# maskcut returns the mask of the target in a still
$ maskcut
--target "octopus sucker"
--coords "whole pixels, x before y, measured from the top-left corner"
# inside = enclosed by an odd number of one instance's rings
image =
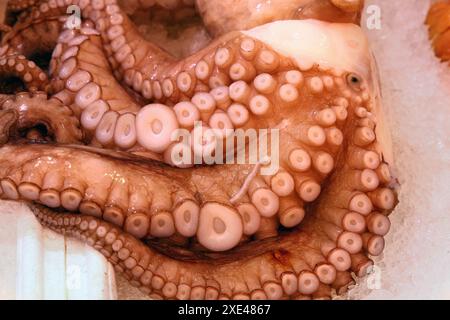
[[[132,1],[127,8],[121,1],[10,1],[10,11],[28,10],[2,39],[0,50],[0,72],[17,76],[30,85],[0,94],[0,198],[27,202],[39,221],[48,228],[84,241],[102,254],[129,282],[153,299],[328,299],[347,290],[354,282],[352,274],[362,277],[373,268],[371,257],[380,255],[385,247],[384,237],[392,227],[389,217],[397,202],[390,166],[392,158],[385,129],[375,66],[367,39],[357,24],[363,4],[360,0],[294,0],[278,12],[272,11],[278,0],[245,20],[232,15],[249,1],[237,1],[235,6],[226,5],[227,1]],[[212,39],[189,55],[180,57],[159,47],[147,38],[133,21],[137,9],[162,10],[169,16],[199,14]],[[43,49],[37,45],[21,48],[20,41],[37,32],[41,36],[46,22],[49,32],[44,44],[53,50],[47,66],[41,69],[31,61]],[[62,17],[71,4],[79,5],[81,13],[80,27],[73,29]],[[35,73],[16,65],[22,62],[37,69]],[[1,59],[17,59],[3,67]]]

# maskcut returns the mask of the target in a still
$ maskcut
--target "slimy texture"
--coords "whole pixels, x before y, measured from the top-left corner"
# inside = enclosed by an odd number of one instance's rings
[[[146,40],[135,26],[133,20],[115,0],[79,1],[49,1],[39,2],[11,1],[11,12],[30,8],[3,38],[0,57],[28,60],[41,48],[36,45],[24,48],[18,44],[34,30],[50,23],[58,32],[45,38],[52,49],[46,80],[33,73],[31,86],[12,88],[0,96],[0,198],[28,202],[40,222],[53,230],[79,238],[101,252],[130,282],[155,299],[326,299],[345,292],[353,282],[352,275],[364,276],[374,265],[370,257],[380,255],[385,247],[384,237],[391,227],[389,216],[397,202],[390,169],[391,152],[385,132],[374,65],[365,35],[354,22],[363,4],[359,1],[286,1],[285,12],[274,13],[269,19],[270,6],[248,20],[249,26],[241,26],[232,20],[221,29],[209,23],[221,3],[197,1],[205,26],[216,38],[202,49],[187,57],[177,58]],[[247,152],[242,163],[225,164],[217,155],[233,130],[257,129],[254,139],[259,142],[268,137],[260,129],[278,130],[280,144],[268,146],[268,158],[252,162]],[[193,9],[194,1],[133,1],[129,7],[178,13]],[[69,29],[59,20],[71,3],[81,7],[82,21],[79,29]],[[245,5],[252,10],[259,1],[238,1],[237,6]],[[241,149],[233,145],[224,151],[237,155]],[[301,17],[290,14],[299,6],[305,9]],[[179,161],[182,156],[199,159],[199,163]],[[5,79],[9,77],[16,63],[3,70]],[[188,144],[173,136],[181,132],[187,136]],[[263,173],[263,168],[278,163],[269,175]],[[14,75],[24,82],[24,75],[15,68]],[[218,162],[210,163],[212,153]],[[244,139],[244,148],[252,144]]]

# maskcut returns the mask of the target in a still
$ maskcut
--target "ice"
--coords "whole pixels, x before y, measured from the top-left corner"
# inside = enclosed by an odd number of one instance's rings
[[[353,299],[450,299],[450,275],[448,271],[450,263],[450,67],[439,62],[432,51],[424,21],[430,4],[429,0],[394,1],[390,0],[367,0],[367,6],[374,5],[381,9],[381,30],[367,30],[368,35],[380,69],[385,111],[389,122],[393,144],[395,161],[394,166],[396,175],[401,185],[399,189],[399,204],[391,216],[392,225],[390,234],[386,237],[386,249],[381,257],[375,258],[376,264],[375,273],[360,281],[347,297]]]

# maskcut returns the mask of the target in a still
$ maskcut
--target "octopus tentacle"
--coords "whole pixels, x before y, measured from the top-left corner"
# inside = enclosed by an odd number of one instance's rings
[[[20,40],[28,40],[34,45],[39,45],[35,38],[30,37],[33,35],[46,41],[56,41],[58,31],[67,19],[67,12],[65,11],[70,5],[74,5],[78,6],[79,0],[62,2],[29,0],[31,1],[10,1],[9,6],[9,11],[23,11],[21,15],[17,18],[20,20],[14,24],[13,32],[6,36],[8,42],[13,38],[20,38],[13,41],[17,46],[12,46],[19,50],[19,43],[23,46],[25,41]],[[155,6],[171,10],[176,10],[188,7],[194,7],[193,1],[187,0],[185,1],[135,1],[131,4],[129,0],[121,5],[129,10],[132,8],[137,9],[148,9]],[[46,29],[48,33],[44,34],[37,32]],[[82,2],[80,5],[84,9],[87,4]],[[28,12],[23,10],[28,9],[32,9]],[[100,2],[96,7],[101,7]],[[3,44],[7,43],[6,39]],[[25,34],[21,35],[22,31]]]
[[[57,46],[54,52],[51,64],[52,80],[52,91],[56,93],[52,96],[68,106],[78,115],[84,132],[90,143],[94,145],[113,146],[118,149],[144,153],[150,153],[155,150],[145,150],[136,142],[145,133],[136,131],[137,123],[136,117],[140,106],[140,101],[130,94],[119,85],[111,74],[112,72],[102,48],[101,40],[94,28],[84,27],[79,30],[67,30],[62,33]],[[174,112],[165,107],[170,117]],[[91,60],[94,55],[96,57],[95,61]],[[152,152],[151,157],[155,157]]]
[[[30,147],[17,149],[18,154],[31,147],[35,152],[24,152],[20,166],[2,163],[2,170],[6,180],[17,185],[18,197],[39,202],[53,208],[62,207],[71,210],[79,210],[83,213],[98,216],[123,226],[125,230],[135,235],[162,237],[173,235],[176,226],[180,227],[181,234],[193,222],[192,228],[203,245],[222,251],[235,246],[242,236],[241,217],[228,201],[230,195],[222,188],[215,185],[221,180],[220,173],[217,177],[209,168],[199,168],[190,173],[167,167],[162,171],[158,163],[150,163],[145,170],[133,166],[130,172],[119,182],[114,177],[106,178],[111,170],[121,172],[121,165],[113,161],[106,161],[98,156],[91,157],[87,152],[80,149],[62,149],[58,152],[54,152],[43,146]],[[39,179],[32,181],[40,198],[27,198],[28,193],[22,194],[20,188],[23,182],[28,186],[27,169],[21,174],[17,174],[21,165],[34,167],[34,178],[39,174]],[[106,174],[105,179],[101,184],[96,183],[94,177],[84,177],[77,174],[96,164],[101,167],[97,168]],[[209,234],[212,220],[224,223],[225,233]],[[229,178],[231,184],[235,184],[243,178],[237,167]],[[210,175],[214,186],[202,184],[201,176]],[[183,220],[174,225],[174,218],[178,219],[177,212],[183,206]],[[38,157],[42,147],[48,150],[49,159]],[[214,246],[217,237],[222,240],[221,245],[227,246],[218,248]],[[195,196],[196,192],[202,193],[201,201]],[[69,159],[68,155],[80,154],[74,159]],[[70,166],[66,169],[60,168],[63,163]],[[192,186],[186,186],[185,181],[191,181]],[[13,193],[4,193],[8,199]],[[151,216],[153,223],[147,225]],[[201,219],[195,218],[200,213]],[[142,176],[143,171],[149,174]]]
[[[27,89],[31,91],[39,90],[44,91],[48,88],[48,76],[32,61],[28,60],[24,55],[6,55],[0,56],[0,84],[2,87],[2,92],[9,93],[14,93],[15,90],[20,90]],[[20,83],[11,79],[19,79]],[[18,85],[18,88],[14,87]]]
[[[357,0],[330,0],[333,5],[342,10],[346,12],[354,13],[360,11],[364,4],[363,1]]]
[[[67,30],[63,32],[53,55],[51,70],[53,75],[52,87],[56,97],[65,104],[70,105],[76,114],[81,114],[81,122],[85,130],[105,147],[114,146],[143,154],[143,152],[158,153],[168,162],[166,155],[171,153],[178,144],[170,144],[169,137],[178,128],[192,130],[196,121],[202,120],[204,124],[214,129],[253,128],[267,128],[287,118],[298,117],[293,113],[297,104],[303,104],[311,91],[316,95],[317,85],[322,86],[322,77],[331,86],[326,94],[321,88],[325,105],[329,95],[339,94],[340,89],[334,87],[334,75],[314,68],[302,73],[295,64],[287,58],[280,56],[275,59],[282,61],[288,71],[281,71],[272,75],[268,73],[255,74],[247,81],[237,80],[228,87],[223,86],[217,87],[209,92],[196,92],[189,101],[178,102],[171,111],[170,105],[148,105],[138,112],[139,103],[119,86],[110,75],[111,70],[101,49],[100,38],[93,29],[87,27],[80,30]],[[311,150],[313,167],[322,175],[326,175],[332,170],[334,163],[333,155],[341,143],[340,138],[342,126],[347,116],[345,107],[336,107],[304,111],[311,124],[292,128],[292,132],[282,136],[292,147],[292,151],[282,150],[294,171],[304,172],[310,168],[301,168],[302,164],[297,163],[298,155],[305,152],[305,157],[311,157],[306,151],[310,148],[329,144],[331,153]],[[150,98],[157,90],[162,96],[164,89],[144,79],[140,72],[132,80],[135,89],[142,88],[145,97]],[[158,138],[151,132],[151,128],[143,127],[142,123],[157,111],[159,115],[153,120],[164,125]],[[251,43],[261,48],[263,44],[256,40],[241,36],[232,42]],[[281,183],[292,178],[288,172],[284,174],[279,174],[272,184]],[[122,135],[123,125],[115,126],[120,122],[125,124],[134,131],[129,138]],[[100,128],[103,120],[113,129],[105,138]],[[273,50],[261,50],[260,59],[277,56]],[[85,58],[88,54],[97,56],[95,64]],[[246,71],[241,65],[235,64],[238,71]],[[118,119],[117,113],[126,119]],[[94,119],[89,115],[98,114]],[[315,179],[312,171],[310,177]]]
[[[6,146],[1,149],[2,154],[18,154],[18,159],[14,164],[2,162],[0,175],[2,178],[3,196],[9,199],[18,199],[33,200],[54,208],[64,208],[103,218],[119,225],[126,231],[140,238],[149,236],[158,237],[167,237],[173,235],[176,226],[181,234],[193,235],[190,230],[196,230],[196,236],[201,245],[213,251],[223,251],[233,248],[239,243],[244,231],[241,216],[233,205],[229,203],[230,192],[217,185],[227,173],[230,187],[243,182],[242,166],[222,168],[195,168],[190,172],[168,167],[163,170],[156,164],[123,166],[123,160],[105,159],[79,148],[57,148],[52,150],[45,146]],[[379,212],[390,213],[395,203],[395,194],[389,189],[381,186],[368,194],[343,188],[337,193],[329,192],[322,195],[316,209],[316,216],[302,223],[305,229],[314,229],[314,221],[318,220],[319,230],[314,231],[317,235],[312,247],[323,254],[330,265],[341,271],[347,270],[351,265],[350,255],[365,250],[372,255],[380,254],[384,246],[382,235],[385,235],[387,221],[370,214],[375,206]],[[371,226],[368,232],[364,230],[359,233],[344,230],[337,225],[321,221],[321,217],[345,207],[367,217],[366,224]],[[98,175],[106,177],[100,182],[95,182],[94,177],[77,175],[77,172],[83,172],[90,167],[95,167]],[[250,191],[251,200],[262,216],[270,217],[279,210],[268,211],[254,200]],[[182,214],[188,214],[188,219],[179,221],[178,211],[183,205]],[[109,172],[123,172],[120,181],[111,176]],[[333,179],[329,186],[330,190],[340,183]],[[28,187],[33,182],[33,198],[29,197],[30,191]],[[268,201],[272,207],[277,198]],[[375,226],[372,221],[375,218],[379,220]],[[68,168],[64,169],[61,165],[62,161]],[[27,167],[34,168],[29,173]],[[27,178],[32,173],[34,179]],[[261,189],[269,193],[271,189]],[[72,155],[77,152],[76,160]],[[45,153],[46,157],[38,156]],[[340,178],[339,173],[335,178]]]
[[[450,3],[447,1],[438,1],[431,6],[427,16],[426,22],[429,28],[429,35],[433,45],[435,53],[442,61],[446,61],[450,60],[450,52],[448,43],[450,38],[450,23],[448,17],[450,10]]]
[[[4,101],[8,100],[7,99],[11,98],[11,95],[10,94],[6,94],[0,93],[0,105],[2,105]]]
[[[215,299],[219,298],[238,299],[243,298],[278,299],[300,295],[318,298],[331,298],[331,287],[321,281],[313,271],[317,262],[305,261],[302,256],[321,255],[308,246],[308,240],[297,237],[289,237],[290,246],[287,240],[283,249],[271,248],[268,252],[237,262],[222,263],[210,261],[206,262],[176,262],[138,241],[133,237],[111,224],[92,216],[54,213],[50,210],[39,206],[32,207],[36,216],[42,224],[57,232],[76,237],[86,242],[101,252],[114,266],[117,271],[122,273],[136,286],[153,298],[202,299]],[[328,283],[332,282],[334,286],[341,288],[349,284],[336,273],[336,281],[328,277]],[[244,279],[241,270],[246,270]],[[318,264],[319,269],[324,264]]]
[[[81,143],[82,139],[82,134],[79,128],[79,122],[68,107],[64,106],[57,101],[53,99],[48,100],[46,92],[33,92],[35,93],[22,92],[6,98],[2,101],[0,99],[0,109],[6,111],[12,110],[16,112],[18,116],[15,135],[19,135],[22,132],[36,127],[40,125],[45,126],[47,136],[51,136],[57,143]]]
[[[234,101],[242,106],[247,105],[254,115],[248,117],[249,123],[241,128],[272,128],[281,127],[280,137],[285,143],[280,147],[281,169],[271,176],[261,177],[258,172],[250,179],[242,175],[234,181],[229,191],[201,181],[204,176],[195,172],[205,172],[212,182],[222,179],[219,169],[213,173],[207,168],[192,170],[192,182],[203,197],[203,206],[200,211],[206,219],[200,219],[197,235],[202,244],[219,251],[233,247],[241,240],[243,229],[237,207],[250,203],[263,218],[271,218],[280,213],[274,220],[289,228],[303,222],[306,203],[314,202],[321,194],[323,185],[335,168],[340,168],[343,173],[339,178],[343,183],[342,193],[332,201],[330,207],[336,203],[336,209],[348,209],[359,214],[367,215],[372,203],[383,202],[389,189],[377,190],[381,180],[376,173],[379,163],[374,130],[376,124],[370,122],[370,105],[362,107],[368,99],[367,87],[358,76],[333,70],[325,70],[280,56],[271,49],[262,50],[256,64],[268,71],[267,57],[274,58],[287,69],[275,77],[267,73],[259,74],[250,85],[241,79],[233,83],[228,90],[220,86],[209,93],[196,93],[190,103],[182,102],[174,106],[175,113],[169,106],[158,104],[148,105],[138,111],[129,110],[121,115],[122,109],[109,110],[110,104],[100,99],[105,90],[101,87],[101,73],[110,71],[104,58],[97,61],[95,65],[82,59],[86,51],[101,56],[99,37],[87,27],[88,35],[69,30],[60,36],[61,47],[55,50],[55,67],[60,77],[55,79],[54,88],[61,82],[67,95],[58,94],[54,96],[69,105],[75,103],[73,110],[76,114],[83,110],[80,121],[87,135],[95,133],[95,139],[90,142],[108,147],[114,142],[129,147],[134,143],[147,151],[161,154],[173,150],[170,138],[173,132],[184,125],[175,112],[179,108],[185,111],[198,109],[197,114],[208,119],[211,127],[222,128],[231,121],[221,109],[211,113],[217,104],[215,97],[221,102],[224,109]],[[361,250],[363,241],[358,234],[349,230],[341,237],[342,227],[358,231],[362,227],[330,226],[324,232],[331,241],[339,244],[353,254]],[[359,149],[351,155],[356,169],[343,167],[337,162],[341,147],[344,124],[346,125],[354,142],[350,147]],[[229,220],[229,228],[234,236],[214,244],[218,237],[212,239],[209,232],[212,220]],[[174,234],[174,222],[167,212],[158,214],[158,220],[167,222],[162,229],[155,225],[152,232],[156,235]],[[277,232],[275,226],[269,234],[266,220],[260,218],[260,227],[257,222],[247,226],[261,238]],[[100,213],[104,198],[84,204],[84,210]],[[165,203],[163,207],[166,212],[172,203],[167,199],[167,193],[162,192],[156,203]],[[267,92],[271,88],[277,92],[269,97],[251,92]],[[237,194],[247,194],[247,198],[231,201]],[[263,113],[258,112],[267,105],[275,111]],[[228,54],[216,53],[218,62]],[[250,32],[255,39],[259,37],[258,29]],[[307,107],[309,98],[314,96],[314,103]],[[195,138],[191,146],[192,152],[196,152]],[[301,111],[295,108],[297,104],[305,106]],[[330,102],[337,105],[333,108],[328,107]],[[374,243],[367,238],[367,245]],[[75,70],[79,64],[83,69]],[[228,97],[228,101],[224,101],[223,96]],[[69,68],[70,60],[74,64]],[[129,139],[131,130],[135,130]],[[121,108],[129,106],[120,104]],[[360,203],[366,207],[359,208]],[[178,188],[179,192],[186,189]],[[85,184],[91,185],[94,181]]]
[[[14,127],[17,122],[18,116],[15,110],[0,110],[0,144],[2,145],[8,142],[13,134],[11,131],[15,129]],[[0,102],[3,103],[3,101],[7,99],[9,97],[3,97],[3,95],[0,95]]]
[[[146,97],[161,101],[167,100],[175,102],[185,97],[190,98],[198,90],[204,91],[205,86],[211,90],[220,85],[229,85],[234,80],[250,80],[254,78],[251,64],[256,64],[258,72],[270,72],[278,68],[278,58],[267,50],[262,50],[259,57],[252,63],[253,57],[249,56],[258,53],[259,44],[253,49],[244,47],[250,45],[256,46],[248,41],[242,42],[234,38],[239,35],[229,34],[223,38],[217,40],[207,48],[184,60],[178,61],[150,42],[144,40],[128,17],[117,4],[113,1],[105,5],[104,1],[92,5],[88,4],[81,6],[83,17],[96,21],[96,28],[101,34],[113,68],[121,70],[119,78],[124,78],[125,83]],[[39,15],[48,16],[61,14],[65,7],[49,8],[39,11]],[[220,42],[224,46],[214,53],[210,51],[217,48]],[[233,56],[240,51],[244,51],[243,57]],[[276,59],[272,62],[267,62],[267,59]]]
[[[133,97],[117,83],[112,75],[112,70],[103,51],[101,40],[96,30],[86,26],[78,30],[65,29],[59,37],[58,42],[53,53],[50,65],[50,71],[52,78],[51,87],[55,97],[56,97],[66,104],[71,106],[78,115],[94,101],[101,100],[108,104],[112,110],[125,112],[137,110],[137,103]],[[95,61],[91,60],[93,56],[97,57]]]
[[[9,26],[5,24],[1,23],[0,24],[0,34],[3,33],[5,34],[8,33],[12,31],[12,27]]]
[[[15,12],[22,11],[26,9],[34,6],[40,0],[9,0],[7,4],[7,7],[9,11]]]
[[[31,9],[29,13],[22,15],[11,31],[6,34],[2,41],[2,45],[1,50],[10,54],[17,53],[23,54],[30,58],[34,55],[40,52],[46,52],[55,45],[56,40],[64,22],[68,19],[66,10],[69,6],[74,5],[78,6],[79,0],[61,2],[51,1],[42,1],[34,6],[30,5]],[[177,9],[183,6],[183,2],[179,0],[179,3],[161,1],[158,4],[169,9]],[[89,18],[93,8],[89,2],[82,2],[80,5],[86,18]],[[149,4],[143,3],[142,5],[147,8],[156,4],[154,2]],[[94,8],[100,8],[104,6],[103,2],[99,2]]]
[[[357,23],[362,4],[360,0],[294,0],[272,15],[265,15],[277,0],[260,7],[259,14],[242,19],[232,14],[249,1],[234,1],[235,6],[227,6],[228,1],[196,1],[205,24],[218,37],[203,49],[186,58],[178,59],[145,39],[128,15],[137,7],[155,10],[193,10],[194,1],[136,0],[127,8],[117,0],[65,1],[44,0],[20,16],[18,22],[5,37],[0,53],[25,53],[33,55],[45,49],[36,43],[25,46],[20,42],[49,27],[49,34],[40,38],[53,52],[49,67],[50,78],[49,95],[41,92],[0,96],[0,198],[31,202],[33,210],[41,223],[59,232],[80,238],[98,250],[131,282],[153,298],[183,299],[329,299],[336,293],[341,294],[355,283],[351,275],[364,276],[374,265],[370,257],[380,255],[385,246],[384,237],[390,229],[389,215],[397,201],[389,166],[389,148],[384,140],[382,116],[374,66],[367,41],[357,25],[315,21],[280,21],[259,25],[273,20],[314,18]],[[79,29],[64,25],[67,6],[73,4],[80,6],[83,20]],[[222,16],[233,17],[220,27],[212,20],[224,4]],[[256,140],[260,158],[239,151],[253,148]],[[73,145],[50,145],[47,140]],[[236,156],[238,163],[228,163],[230,156]],[[20,143],[25,138],[39,143]],[[230,138],[239,144],[228,145]]]
[[[147,10],[153,8],[153,9],[160,8],[168,10],[179,10],[185,8],[193,8],[195,5],[195,0],[133,0],[129,1],[125,0],[118,0],[118,4],[127,9],[127,13],[132,13],[138,10]]]

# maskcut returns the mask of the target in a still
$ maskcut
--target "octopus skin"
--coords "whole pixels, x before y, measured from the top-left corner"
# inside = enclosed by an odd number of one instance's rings
[[[247,29],[268,22],[284,19],[302,19],[313,18],[326,21],[358,23],[364,0],[278,0],[274,2],[261,4],[257,1],[241,1],[228,5],[222,1],[204,1],[198,0],[195,4],[202,15],[205,25],[210,33],[215,36],[237,30]],[[9,1],[8,5],[11,9],[24,10],[13,27],[11,31],[6,33],[1,41],[0,54],[20,54],[37,63],[40,67],[44,68],[42,61],[52,50],[55,46],[64,21],[68,20],[67,9],[70,5],[78,5],[78,1],[52,1],[37,2],[33,1]],[[152,9],[163,8],[177,12],[187,8],[194,9],[194,1],[144,1],[127,1],[123,4],[125,8],[144,9]],[[80,6],[85,18],[96,22],[98,30],[111,26],[110,22],[103,18],[104,12],[93,9],[88,2],[81,1]],[[261,14],[255,17],[246,17],[247,24],[242,26],[242,19],[236,18],[235,7],[255,11],[257,7]],[[128,31],[127,39],[133,38],[142,45],[140,41],[144,42],[141,35],[131,28],[128,22],[124,21],[123,25]],[[226,15],[229,26],[224,23],[220,33],[216,31],[218,25],[213,21],[221,21]],[[170,58],[153,46],[149,44],[154,53],[158,52],[164,60]],[[116,62],[111,64],[115,69],[122,64]],[[109,43],[106,47],[107,52],[112,50]],[[121,11],[121,16],[126,18],[125,14]],[[116,1],[109,3],[111,7]],[[220,7],[220,12],[216,9]]]
[[[24,10],[30,7],[35,5],[38,1],[39,0],[21,0],[17,1],[9,1],[7,4],[8,10],[15,12]]]
[[[132,284],[156,299],[326,299],[345,292],[354,282],[352,275],[364,276],[373,266],[370,256],[379,256],[385,247],[384,238],[390,227],[389,217],[397,202],[389,165],[392,159],[382,112],[375,65],[365,37],[357,25],[308,19],[269,22],[249,29],[241,25],[225,26],[213,42],[189,57],[176,59],[143,38],[116,1],[75,1],[82,9],[83,23],[81,29],[71,30],[61,28],[49,66],[49,83],[45,90],[0,95],[0,196],[4,199],[28,202],[39,222],[57,232],[77,237],[101,252]],[[227,139],[225,129],[276,129],[279,133],[280,147],[269,146],[270,163],[251,163],[247,154],[244,164],[208,164],[204,148],[194,148],[199,144],[211,151]],[[42,2],[21,23],[31,25],[57,20],[71,2]],[[221,132],[212,141],[195,135],[195,121]],[[201,157],[201,164],[175,163],[173,155],[181,150]],[[192,139],[187,152],[172,135],[179,130],[187,131]],[[173,10],[192,6],[191,2],[161,1],[157,4]],[[8,43],[2,48],[7,55],[21,54]],[[267,175],[262,170],[274,165],[278,169]],[[346,7],[347,12],[358,15],[358,9]],[[338,6],[354,1],[331,1]]]

